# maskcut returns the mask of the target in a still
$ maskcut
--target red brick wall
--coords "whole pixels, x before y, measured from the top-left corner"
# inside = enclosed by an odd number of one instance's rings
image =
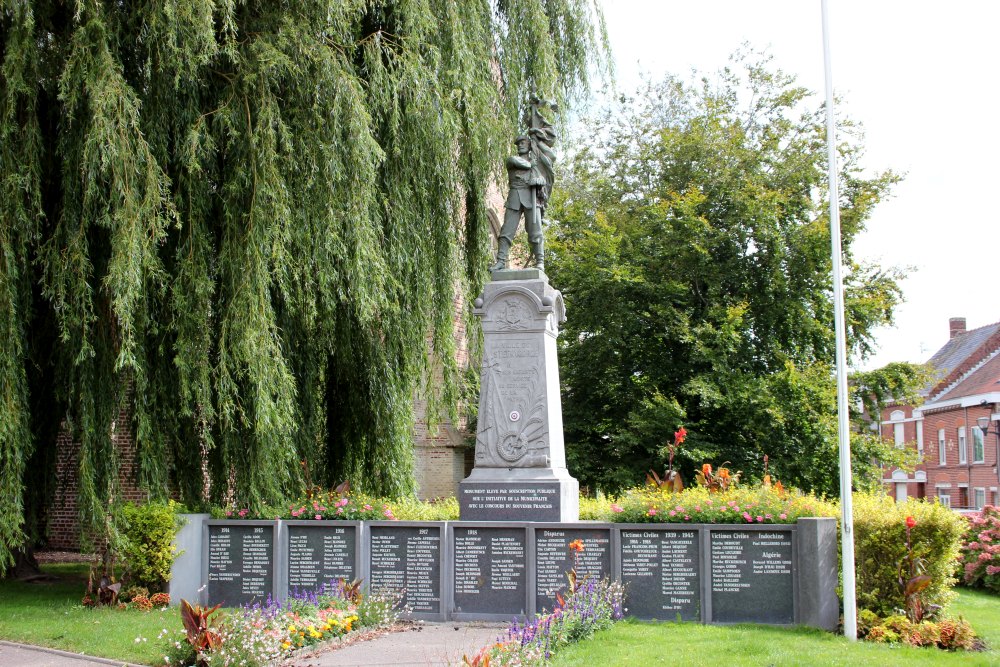
[[[933,411],[924,415],[925,468],[927,472],[927,489],[929,498],[946,493],[950,495],[953,508],[971,506],[973,489],[977,487],[985,489],[987,504],[994,502],[992,490],[998,487],[996,434],[989,434],[984,437],[984,459],[982,463],[974,463],[972,427],[976,426],[976,419],[981,416],[990,416],[993,404],[966,408],[956,407]],[[959,464],[958,430],[965,426],[967,463]],[[944,429],[947,463],[943,467],[939,462],[938,429]],[[991,432],[998,425],[995,421],[991,426]],[[951,486],[939,488],[938,484],[947,484]]]
[[[64,428],[57,439],[56,490],[48,514],[48,548],[74,551],[80,549],[80,530],[79,511],[77,503],[79,443],[75,442]],[[136,449],[127,412],[123,408],[113,423],[112,441],[119,456],[119,481],[121,497],[126,501],[139,502],[146,500],[146,495],[136,486]]]

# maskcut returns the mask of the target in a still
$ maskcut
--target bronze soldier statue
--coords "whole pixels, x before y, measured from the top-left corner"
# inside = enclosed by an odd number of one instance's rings
[[[499,238],[496,261],[490,268],[491,272],[507,268],[508,254],[520,224],[520,220],[523,213],[532,257],[532,266],[544,271],[544,241],[543,230],[544,210],[551,192],[554,176],[553,164],[555,135],[551,123],[544,115],[545,110],[557,110],[556,104],[532,96],[525,120],[530,129],[515,140],[518,154],[507,159],[505,165],[508,172],[509,191],[505,206],[505,215]]]

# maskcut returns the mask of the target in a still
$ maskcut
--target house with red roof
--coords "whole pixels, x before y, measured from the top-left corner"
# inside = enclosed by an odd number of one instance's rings
[[[966,318],[951,318],[949,322],[950,340],[927,361],[934,374],[931,382],[921,393],[925,400],[919,407],[892,403],[882,411],[881,435],[900,447],[915,446],[923,461],[912,473],[897,469],[888,469],[884,482],[898,501],[910,497],[935,499],[955,509],[981,509],[985,504],[1000,505],[998,462],[1000,458],[1000,322],[966,331]]]

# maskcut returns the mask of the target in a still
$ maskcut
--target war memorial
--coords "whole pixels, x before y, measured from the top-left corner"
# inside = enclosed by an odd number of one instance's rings
[[[473,472],[459,485],[460,521],[448,522],[284,520],[268,521],[211,520],[207,515],[192,515],[177,540],[184,553],[175,563],[171,595],[232,606],[285,598],[293,592],[360,579],[373,589],[402,590],[410,617],[425,620],[511,620],[553,609],[571,565],[568,545],[578,539],[584,546],[576,565],[580,577],[608,578],[625,583],[627,615],[644,619],[683,620],[707,623],[803,624],[833,630],[838,624],[836,520],[828,518],[801,519],[795,524],[627,524],[578,521],[578,483],[567,470],[563,436],[556,340],[566,315],[563,299],[544,274],[542,220],[553,181],[553,105],[534,97],[525,116],[526,132],[515,141],[519,154],[506,160],[510,186],[492,279],[473,303],[484,333],[479,416]],[[530,245],[531,265],[523,269],[508,268],[509,254],[522,217]]]

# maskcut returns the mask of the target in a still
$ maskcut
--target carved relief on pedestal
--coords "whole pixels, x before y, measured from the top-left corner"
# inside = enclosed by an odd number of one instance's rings
[[[545,420],[546,400],[544,382],[537,343],[527,340],[499,341],[484,354],[482,370],[482,388],[480,400],[479,428],[476,445],[476,466],[489,467],[545,467],[549,466],[547,425]]]

